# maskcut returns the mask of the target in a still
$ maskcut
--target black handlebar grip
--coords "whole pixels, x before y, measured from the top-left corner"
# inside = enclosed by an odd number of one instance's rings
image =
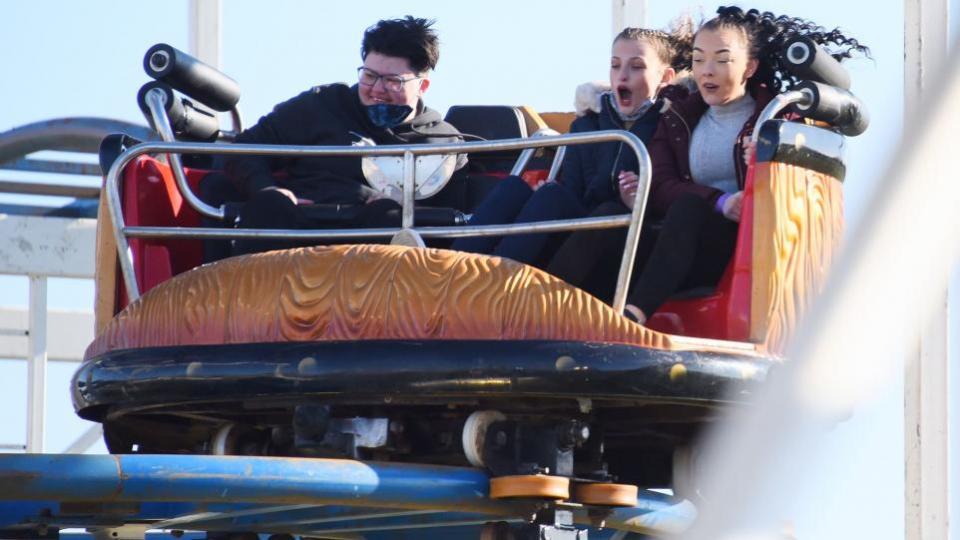
[[[162,93],[164,109],[169,117],[182,115],[182,104],[170,86],[161,82],[154,81],[144,84],[139,90],[137,96],[137,101],[140,108],[148,119],[152,120],[146,98],[148,93],[152,90],[157,90]]]
[[[849,90],[851,82],[849,74],[842,65],[819,45],[809,37],[798,37],[789,41],[784,50],[782,56],[785,63],[790,72],[802,80],[810,80],[824,83],[836,87]]]
[[[864,132],[869,124],[869,116],[862,102],[849,91],[813,81],[803,81],[792,89],[807,93],[811,98],[811,103],[807,105],[796,104],[796,109],[804,116],[829,123],[838,129],[842,133],[849,136],[857,136]]]
[[[219,121],[215,113],[201,109],[188,100],[182,99],[181,115],[177,117],[171,116],[171,122],[174,130],[180,137],[198,141],[214,142],[220,134]]]
[[[143,64],[147,75],[156,80],[166,83],[175,89],[203,104],[217,111],[229,111],[235,107],[240,98],[240,87],[236,81],[212,67],[189,55],[169,45],[160,43],[149,48],[144,57]]]
[[[155,89],[163,93],[164,108],[169,119],[170,126],[177,137],[199,141],[215,141],[219,134],[219,119],[214,114],[199,108],[191,102],[176,95],[171,87],[161,82],[154,81],[144,84],[138,93],[138,103],[146,116],[151,118],[146,99],[147,93]]]

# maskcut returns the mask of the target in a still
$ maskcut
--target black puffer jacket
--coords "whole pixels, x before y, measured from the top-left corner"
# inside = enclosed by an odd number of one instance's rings
[[[297,145],[326,145],[349,146],[363,137],[371,139],[378,145],[458,142],[462,140],[456,128],[443,121],[439,113],[420,104],[413,120],[392,129],[378,128],[371,123],[359,98],[357,88],[338,83],[313,88],[281,104],[236,138],[237,143]],[[374,193],[366,184],[361,170],[361,159],[354,157],[307,157],[285,158],[265,156],[231,156],[226,160],[225,169],[240,191],[248,196],[265,187],[276,185],[292,190],[297,196],[319,203],[362,204]],[[282,171],[279,181],[274,175]]]
[[[609,142],[593,144],[569,146],[562,166],[561,183],[573,192],[588,211],[605,201],[619,200],[618,173],[625,171],[639,172],[636,154],[622,143]],[[637,136],[644,144],[648,144],[657,128],[662,112],[668,108],[671,100],[686,98],[688,93],[684,87],[668,86],[661,93],[654,105],[632,125],[629,131]],[[605,94],[601,100],[601,113],[590,112],[571,123],[570,134],[605,130],[624,130],[624,124],[615,110],[610,94]]]

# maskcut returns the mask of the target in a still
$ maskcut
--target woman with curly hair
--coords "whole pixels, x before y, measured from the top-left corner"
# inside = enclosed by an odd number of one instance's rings
[[[692,32],[677,29],[673,34],[655,30],[628,27],[613,40],[610,64],[610,89],[588,104],[571,126],[571,134],[602,130],[629,130],[646,143],[651,139],[668,101],[659,94],[673,81],[679,67],[688,65]],[[510,177],[500,182],[478,207],[470,221],[471,225],[530,222],[583,217],[602,203],[620,198],[616,175],[625,170],[637,171],[636,157],[619,142],[568,146],[559,182],[549,182],[534,190],[518,177]],[[451,249],[504,256],[529,264],[542,265],[547,262],[564,235],[526,234],[504,237],[479,237],[458,239]],[[678,96],[685,97],[687,92],[683,91]],[[582,93],[578,88],[578,100]]]
[[[857,52],[868,56],[868,49],[837,30],[830,31],[803,19],[732,7],[720,7],[716,17],[702,24],[694,36],[691,71],[698,91],[674,103],[663,114],[649,148],[653,169],[647,208],[648,219],[660,221],[659,232],[645,231],[637,263],[640,270],[628,296],[627,315],[642,323],[671,295],[681,289],[716,285],[725,270],[735,247],[747,168],[752,152],[749,136],[760,113],[774,96],[798,82],[785,68],[780,56],[787,41],[803,35],[826,47],[839,61]],[[597,242],[598,235],[571,235],[547,270],[579,286],[593,272],[595,263],[583,253],[605,248]],[[620,174],[619,187],[624,205],[631,208],[638,184],[636,175],[628,171]]]

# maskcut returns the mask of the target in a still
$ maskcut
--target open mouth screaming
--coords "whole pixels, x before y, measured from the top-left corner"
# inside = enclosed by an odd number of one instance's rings
[[[618,104],[622,110],[628,110],[632,108],[634,104],[633,94],[632,91],[624,86],[617,86],[616,93]]]

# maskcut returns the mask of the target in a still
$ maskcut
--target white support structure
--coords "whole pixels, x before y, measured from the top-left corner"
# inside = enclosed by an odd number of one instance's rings
[[[80,362],[86,348],[94,338],[94,319],[93,312],[47,309],[47,360],[57,362]],[[0,306],[0,358],[25,359],[29,357],[28,347],[30,310],[17,307],[8,307]]]
[[[96,221],[92,219],[75,219],[33,216],[20,216],[0,214],[0,274],[35,275],[74,278],[92,278],[94,274],[94,261]]]
[[[904,113],[907,120],[915,117],[923,99],[934,90],[934,86],[943,74],[949,45],[949,0],[904,0],[904,96],[905,104]]]
[[[221,0],[190,0],[189,7],[189,52],[198,59],[217,69],[221,68]]]
[[[908,540],[947,540],[949,536],[949,439],[948,296],[944,290],[936,310],[929,318],[924,317],[917,352],[917,361],[908,363],[904,380],[905,502],[905,535]],[[916,118],[922,104],[929,101],[939,77],[943,74],[948,52],[949,0],[904,0],[904,31],[904,114],[907,123]]]
[[[28,383],[27,394],[28,408],[26,452],[31,453],[43,453],[44,443],[47,353],[46,346],[46,333],[47,281],[44,275],[30,275],[29,295],[30,299],[30,317],[28,343]]]
[[[93,278],[96,222],[92,219],[74,219],[0,214],[0,274],[24,275],[29,277],[29,307],[27,312],[15,309],[0,308],[0,358],[24,358],[27,362],[27,418],[25,451],[30,452],[44,452],[47,361],[50,356],[48,349],[48,329],[53,322],[54,334],[53,356],[59,360],[79,360],[93,333],[93,313],[49,313],[47,307],[47,277]],[[78,450],[91,439],[89,433],[69,447]]]
[[[611,23],[612,38],[616,36],[624,27],[646,27],[646,21],[647,5],[646,0],[612,0],[612,10]]]

